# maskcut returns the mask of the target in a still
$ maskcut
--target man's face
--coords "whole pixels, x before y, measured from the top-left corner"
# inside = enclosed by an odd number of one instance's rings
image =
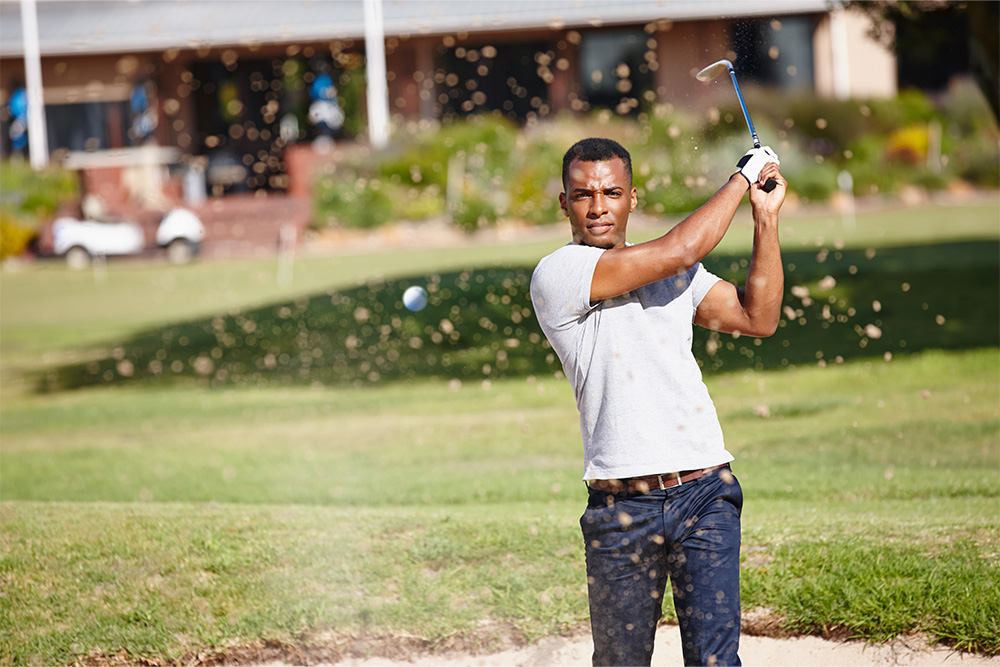
[[[630,213],[635,210],[637,204],[636,189],[631,186],[623,161],[617,157],[610,160],[593,162],[574,160],[570,165],[565,193],[559,195],[561,207],[565,215],[569,218],[574,243],[608,249],[615,247],[624,247],[627,221]]]

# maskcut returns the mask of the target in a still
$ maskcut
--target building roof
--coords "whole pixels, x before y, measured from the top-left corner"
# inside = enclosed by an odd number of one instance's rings
[[[323,41],[337,39],[364,39],[363,0],[37,0],[37,9],[41,55],[156,52],[176,48],[239,46]],[[665,20],[677,20],[825,12],[839,0],[773,0],[763,4],[739,0],[505,0],[383,0],[384,30],[387,36],[408,36],[541,28],[582,28]],[[0,0],[0,57],[23,56],[19,0]]]

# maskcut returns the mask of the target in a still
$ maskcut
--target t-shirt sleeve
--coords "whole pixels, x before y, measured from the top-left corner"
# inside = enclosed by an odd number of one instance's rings
[[[708,271],[701,263],[698,263],[696,270],[690,286],[693,306],[697,308],[701,302],[714,285],[722,279]]]
[[[543,329],[560,330],[572,325],[584,314],[597,305],[590,302],[591,285],[597,263],[603,253],[603,249],[573,244],[568,244],[541,260],[533,273],[530,290],[535,313]]]

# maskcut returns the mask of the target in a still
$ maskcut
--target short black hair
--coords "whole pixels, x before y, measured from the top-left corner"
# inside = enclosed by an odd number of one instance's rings
[[[567,187],[570,165],[575,160],[587,162],[598,162],[620,158],[624,164],[630,187],[632,183],[632,168],[630,154],[624,147],[614,140],[603,138],[587,138],[577,142],[567,150],[563,158],[562,175],[562,182],[564,191]]]

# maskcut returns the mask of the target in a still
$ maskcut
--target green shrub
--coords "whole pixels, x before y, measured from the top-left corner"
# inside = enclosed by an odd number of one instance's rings
[[[321,176],[315,189],[319,225],[339,224],[350,227],[366,227],[394,220],[422,220],[448,213],[459,228],[470,230],[494,224],[498,218],[513,214],[538,223],[558,207],[543,202],[551,188],[534,150],[517,151],[518,129],[508,119],[491,115],[480,115],[443,124],[424,123],[385,151],[338,164],[335,172]],[[450,178],[454,202],[446,203]],[[345,188],[343,182],[356,184]]]
[[[21,161],[9,160],[0,164],[0,210],[15,216],[24,224],[29,224],[33,228],[37,227],[37,222],[53,214],[62,203],[76,198],[79,190],[76,173],[56,167],[50,167],[40,171],[34,171],[28,164]]]
[[[791,137],[803,137],[807,143],[824,148],[823,155],[832,155],[845,147],[856,137],[872,131],[875,123],[869,108],[865,103],[855,100],[834,101],[813,96],[795,96],[785,102],[782,95],[768,96],[767,110],[761,118],[769,118],[778,127],[785,128]],[[756,105],[754,111],[757,116]]]
[[[336,81],[338,102],[345,114],[343,130],[348,136],[362,136],[367,132],[364,98],[366,85],[364,69],[360,62],[349,59]]]
[[[557,157],[546,151],[546,155],[521,166],[514,171],[509,189],[510,199],[509,209],[512,216],[536,224],[547,224],[558,220],[561,216],[558,195],[561,190],[561,184],[558,179],[561,167],[561,154]]]
[[[62,203],[76,199],[78,192],[78,180],[75,173],[56,167],[51,167],[38,171],[33,170],[30,165],[21,161],[9,160],[0,164],[0,259],[21,255],[35,236],[42,221],[51,216]]]
[[[491,201],[487,195],[474,186],[463,188],[462,198],[449,210],[453,223],[465,231],[472,231],[492,225],[498,218],[498,207],[495,201]]]
[[[937,172],[927,169],[920,169],[915,171],[911,180],[912,184],[919,186],[928,190],[942,190],[947,188],[948,184],[952,179],[952,175],[944,170]]]
[[[712,191],[705,189],[690,187],[680,184],[673,184],[646,190],[640,200],[642,210],[655,214],[678,214],[692,212],[702,205],[711,196]]]
[[[433,185],[425,188],[399,186],[396,190],[399,194],[398,199],[394,199],[394,210],[401,212],[400,218],[417,221],[441,217],[445,212],[445,200],[440,187]]]
[[[317,217],[328,226],[333,223],[352,228],[373,228],[393,220],[394,206],[393,198],[385,185],[377,179],[355,178],[335,178],[331,176],[323,178],[318,185],[315,195]]]
[[[864,163],[879,164],[882,159],[884,151],[884,137],[876,134],[864,134],[855,138],[846,145],[846,150],[850,156],[846,161],[848,164],[855,163]]]
[[[822,201],[828,199],[832,193],[838,190],[838,184],[837,180],[838,170],[834,165],[828,162],[820,163],[813,162],[795,170],[794,174],[789,187],[799,195],[804,201]]]
[[[517,135],[517,127],[506,118],[489,115],[475,115],[463,121],[452,121],[444,124],[428,123],[416,133],[402,140],[395,151],[384,154],[378,170],[380,175],[386,178],[397,176],[413,185],[446,185],[449,163],[457,154],[476,155],[482,156],[481,167],[490,172],[505,168],[513,151]]]
[[[703,204],[732,172],[737,158],[750,143],[740,108],[733,102],[697,115],[663,104],[649,104],[637,118],[621,118],[604,109],[585,116],[562,115],[522,129],[498,114],[484,114],[438,123],[414,123],[385,150],[338,164],[336,181],[352,184],[345,188],[323,176],[317,189],[318,225],[370,226],[388,220],[419,220],[448,214],[456,226],[469,230],[491,225],[501,218],[516,218],[536,225],[559,221],[560,166],[563,153],[576,139],[600,135],[620,141],[633,155],[633,178],[642,210],[655,214],[683,214]],[[764,143],[778,150],[790,189],[806,200],[826,200],[837,188],[836,175],[845,168],[853,175],[856,194],[893,193],[910,184],[939,190],[955,175],[979,186],[1000,187],[999,132],[986,102],[967,86],[958,86],[938,103],[918,91],[905,91],[893,100],[829,100],[806,95],[751,91],[757,131]],[[943,170],[927,169],[928,154],[936,154],[939,136]]]
[[[505,190],[508,201],[508,216],[534,224],[549,224],[561,220],[562,216],[557,195],[562,191],[561,176],[561,165],[563,155],[568,146],[563,146],[564,140],[558,133],[539,131],[527,131],[517,138],[511,154],[510,167],[510,178]]]
[[[988,149],[991,147],[969,146],[963,150],[958,161],[961,166],[958,171],[960,177],[969,182],[982,186],[995,188],[1000,187],[1000,164],[995,151]]]
[[[876,129],[885,132],[903,126],[918,123],[926,123],[940,116],[929,97],[918,90],[908,89],[899,93],[895,98],[872,100],[867,103],[871,109],[873,119],[876,123]]]
[[[902,175],[906,169],[898,166],[889,168],[879,163],[861,161],[852,163],[849,169],[854,183],[854,193],[863,196],[890,193],[899,189],[907,181]]]

